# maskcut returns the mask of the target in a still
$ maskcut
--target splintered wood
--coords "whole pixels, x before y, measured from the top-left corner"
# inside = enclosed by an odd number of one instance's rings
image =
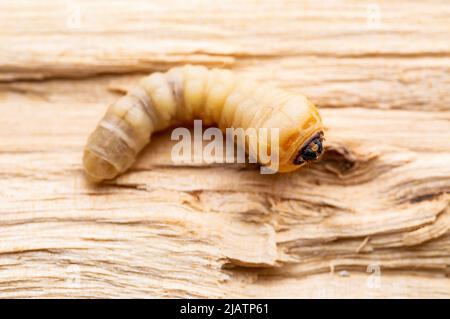
[[[0,297],[325,297],[388,298],[395,297],[450,297],[450,28],[450,6],[448,2],[370,1],[196,1],[191,3],[180,1],[80,1],[0,2],[0,100],[2,111],[0,122]],[[258,167],[227,164],[203,165],[175,165],[171,160],[170,130],[157,135],[130,171],[104,186],[89,185],[82,172],[81,157],[85,140],[109,105],[144,74],[188,63],[229,68],[240,74],[306,95],[318,105],[325,124],[327,150],[320,163],[287,175],[260,175]]]

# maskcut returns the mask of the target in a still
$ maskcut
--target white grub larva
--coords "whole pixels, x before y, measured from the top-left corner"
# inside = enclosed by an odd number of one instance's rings
[[[279,128],[279,172],[291,172],[308,162],[317,160],[323,151],[323,130],[321,118],[316,108],[305,96],[294,94],[247,79],[241,79],[229,70],[219,69],[208,69],[201,66],[186,65],[182,67],[175,67],[164,73],[153,73],[141,79],[138,85],[111,105],[88,140],[84,151],[83,162],[85,171],[90,179],[96,182],[114,178],[128,169],[135,160],[136,156],[149,141],[153,132],[163,130],[171,126],[189,124],[195,119],[202,119],[206,125],[215,124],[223,130],[227,128]]]

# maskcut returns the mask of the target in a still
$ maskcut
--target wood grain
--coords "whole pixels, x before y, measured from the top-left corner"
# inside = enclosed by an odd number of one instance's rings
[[[0,297],[262,297],[289,298],[306,297],[391,298],[395,297],[450,298],[450,42],[449,3],[445,1],[422,2],[398,1],[253,1],[231,2],[195,1],[188,5],[181,1],[66,1],[1,1],[0,8],[0,100],[2,111],[0,118]],[[320,163],[289,175],[261,176],[257,167],[227,164],[175,165],[170,159],[170,131],[159,134],[128,173],[105,185],[95,186],[86,182],[81,169],[81,153],[87,137],[108,105],[145,73],[187,63],[228,67],[243,75],[307,94],[320,107],[327,134],[327,153]],[[380,22],[373,25],[370,16],[374,3],[380,11]],[[80,23],[73,25],[72,17],[80,9]]]

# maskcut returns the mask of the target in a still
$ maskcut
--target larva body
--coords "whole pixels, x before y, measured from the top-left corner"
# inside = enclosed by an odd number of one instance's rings
[[[141,79],[138,85],[111,105],[95,130],[90,136],[84,151],[83,163],[87,175],[93,180],[98,182],[107,179],[112,179],[129,168],[142,148],[148,143],[153,132],[166,129],[171,126],[191,124],[193,119],[202,119],[206,125],[217,124],[220,129],[231,128],[279,128],[279,172],[287,172],[295,170],[305,163],[317,159],[322,152],[323,130],[321,119],[315,106],[304,95],[297,95],[246,79],[240,79],[228,70],[207,68],[199,66],[186,65],[174,68],[165,73],[154,73]]]

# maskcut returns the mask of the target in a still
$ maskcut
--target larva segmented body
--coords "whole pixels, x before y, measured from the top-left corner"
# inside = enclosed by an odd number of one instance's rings
[[[287,172],[295,170],[305,163],[316,160],[322,154],[323,129],[321,119],[315,106],[304,95],[297,95],[246,79],[237,78],[231,71],[222,69],[208,69],[201,66],[186,65],[182,67],[175,67],[164,73],[154,73],[141,79],[138,85],[110,106],[107,112],[89,138],[84,151],[83,163],[87,175],[96,182],[108,179],[112,179],[129,168],[142,148],[149,142],[152,133],[176,125],[188,124],[194,119],[202,119],[206,125],[217,124],[221,129],[230,128],[279,128],[279,172]]]

